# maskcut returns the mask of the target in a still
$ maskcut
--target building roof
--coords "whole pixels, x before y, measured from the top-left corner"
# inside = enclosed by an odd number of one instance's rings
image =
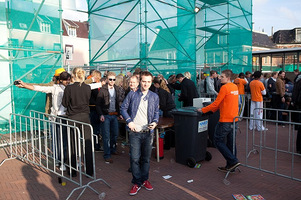
[[[12,9],[9,16],[11,23],[13,29],[28,30],[31,24],[34,17],[34,13],[25,12],[17,10]],[[62,21],[63,36],[68,36],[68,31],[67,33],[66,26],[76,27],[76,31],[77,37],[82,38],[88,38],[89,36],[89,28],[87,20],[83,22],[64,19]],[[31,28],[30,31],[39,32],[41,32],[39,23],[44,22],[42,23],[50,24],[51,34],[58,34],[60,33],[59,18],[52,17],[44,15],[38,15]]]
[[[296,29],[301,29],[301,28],[293,28],[295,29],[287,30],[279,30],[273,34],[273,41],[277,44],[299,44],[301,43],[300,41],[296,41]]]
[[[88,38],[89,36],[89,26],[87,21],[82,22],[78,21],[75,21],[64,19],[62,21],[63,36],[68,36],[68,32],[67,31],[66,26],[70,26],[76,28],[76,31],[77,37],[82,38]]]
[[[32,13],[15,10],[12,9],[10,12],[9,17],[11,21],[12,28],[15,29],[28,30],[32,21],[34,17],[34,14]],[[31,28],[30,31],[41,32],[39,23],[43,22],[49,24],[50,24],[50,33],[53,34],[59,34],[60,32],[60,26],[58,25],[60,20],[61,19],[53,17],[42,15],[38,15]]]
[[[276,48],[276,44],[274,43],[273,42],[268,35],[264,33],[256,32],[253,31],[252,34],[252,46],[262,47],[271,48]]]
[[[260,54],[269,54],[274,53],[272,54],[277,53],[288,53],[301,52],[301,47],[296,47],[298,48],[293,48],[281,49],[283,48],[279,49],[264,50],[260,51],[253,51],[252,53],[253,55]]]

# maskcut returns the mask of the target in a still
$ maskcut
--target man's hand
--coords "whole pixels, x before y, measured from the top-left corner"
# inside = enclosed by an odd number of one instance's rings
[[[152,123],[148,125],[148,127],[151,131],[152,130],[157,126],[157,123],[156,122],[152,122]]]
[[[123,120],[123,119],[122,115],[119,115],[118,119],[119,117],[119,120]]]
[[[105,119],[104,115],[101,115],[100,117],[100,121],[103,122],[105,121]]]
[[[284,103],[285,103],[285,97],[282,97],[281,101]]]
[[[200,108],[196,110],[198,111],[196,112],[200,112],[202,114],[203,113],[201,108]]]
[[[128,126],[130,129],[130,130],[135,132],[136,130],[136,128],[134,122],[130,122],[128,125]]]

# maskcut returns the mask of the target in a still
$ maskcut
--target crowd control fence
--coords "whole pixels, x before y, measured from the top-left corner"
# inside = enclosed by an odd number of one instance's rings
[[[64,179],[78,185],[75,189],[72,190],[67,199],[71,198],[75,191],[80,190],[81,191],[77,198],[78,199],[82,196],[86,189],[89,188],[98,195],[101,194],[91,186],[91,184],[102,180],[109,188],[110,186],[104,179],[96,177],[94,148],[93,129],[91,125],[82,122],[71,120],[66,118],[49,115],[36,111],[30,111],[30,116],[26,116],[17,114],[10,114],[9,152],[9,157],[1,162],[0,167],[6,160],[16,159],[16,158],[39,169],[43,169],[56,175],[57,175],[59,180]],[[92,135],[87,135],[88,133]]]
[[[301,111],[289,110],[281,110],[265,108],[258,109],[254,109],[254,113],[257,110],[264,112],[264,117],[266,112],[275,111],[275,113],[280,112],[286,112],[288,117],[286,121],[281,121],[276,118],[276,120],[266,119],[256,119],[252,117],[235,117],[239,120],[237,124],[233,123],[233,130],[235,130],[235,126],[238,126],[233,138],[234,142],[236,142],[237,156],[240,161],[241,165],[253,169],[268,173],[287,178],[297,181],[301,181],[301,155],[299,151],[298,153],[296,147],[298,128],[300,134],[301,122],[297,120],[294,116],[301,115]],[[266,129],[258,131],[256,128],[250,130],[250,122],[259,120]],[[224,184],[229,185],[230,181],[226,178],[233,172],[228,171],[223,179]],[[235,172],[240,171],[240,168],[236,168]],[[234,146],[232,151],[235,152]]]

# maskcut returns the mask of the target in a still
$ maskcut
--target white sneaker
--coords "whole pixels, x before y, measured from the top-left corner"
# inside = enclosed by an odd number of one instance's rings
[[[268,131],[268,128],[265,128],[261,130],[257,130],[260,131]]]
[[[60,168],[61,171],[66,171],[66,169],[65,165],[61,165]]]

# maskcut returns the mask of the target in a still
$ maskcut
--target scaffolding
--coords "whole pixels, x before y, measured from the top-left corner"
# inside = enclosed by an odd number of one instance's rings
[[[34,83],[42,83],[51,81],[55,70],[62,65],[62,34],[61,19],[62,9],[60,0],[37,0],[33,1],[15,0],[8,0],[4,1],[0,1],[0,29],[1,33],[0,46],[1,78],[0,93],[1,100],[0,107],[0,132],[5,133],[8,129],[9,113],[28,114],[31,109],[39,110],[43,110],[45,106],[45,94],[18,88],[13,85],[14,80],[21,79],[25,82]]]
[[[106,0],[102,1],[94,0],[87,1],[89,21],[89,54],[90,66],[98,69],[104,66],[109,69],[123,68],[125,72],[139,67],[151,71],[154,75],[161,74],[167,78],[172,74],[188,72],[192,74],[191,80],[196,80],[196,69],[200,68],[205,72],[214,69],[219,72],[224,69],[232,69],[235,73],[251,71],[252,67],[252,0]],[[45,94],[35,92],[17,88],[13,84],[14,80],[21,79],[25,82],[34,83],[42,83],[49,82],[56,69],[63,66],[62,19],[62,11],[61,0],[0,0],[0,30],[2,35],[0,42],[1,81],[0,86],[0,134],[7,130],[9,113],[27,114],[31,109],[43,111],[45,103]]]
[[[137,0],[129,1],[123,0],[100,1],[94,0],[88,2],[88,9],[90,29],[90,65],[106,64],[111,65],[118,64],[131,65],[133,69],[137,67],[148,70],[155,74],[162,74],[166,76],[174,73],[178,73],[188,71],[195,75],[196,58],[195,45],[196,26],[195,21],[195,0]]]
[[[202,70],[206,71],[215,70],[219,72],[225,69],[231,69],[235,73],[250,71],[252,70],[252,0],[198,0],[196,6],[200,11],[197,15],[197,39],[196,46],[197,56],[197,64]]]

